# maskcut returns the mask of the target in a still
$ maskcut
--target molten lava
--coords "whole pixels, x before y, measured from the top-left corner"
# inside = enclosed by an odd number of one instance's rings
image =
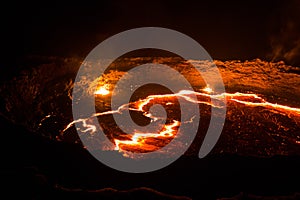
[[[150,95],[143,99],[120,106],[117,110],[112,110],[95,113],[92,117],[77,120],[70,123],[63,132],[70,128],[73,124],[81,122],[82,129],[80,131],[83,133],[88,133],[92,136],[97,130],[92,118],[102,116],[110,116],[113,114],[121,114],[125,110],[140,112],[152,122],[160,119],[160,118],[151,114],[146,108],[148,108],[155,103],[159,103],[167,106],[171,106],[175,104],[174,102],[177,98],[181,98],[185,101],[201,105],[209,106],[218,108],[222,108],[222,104],[217,103],[225,98],[228,103],[240,104],[247,107],[261,107],[272,112],[278,112],[285,115],[300,117],[300,108],[295,108],[275,103],[271,103],[256,94],[240,93],[230,93],[214,94],[213,90],[208,86],[200,90],[204,92],[198,92],[187,90],[183,90],[174,94]],[[170,119],[159,132],[155,133],[151,132],[142,132],[138,131],[128,134],[120,134],[122,136],[113,138],[112,141],[115,145],[114,150],[125,153],[122,155],[126,156],[126,152],[135,152],[144,153],[157,150],[169,143],[172,139],[178,135],[178,130],[181,123],[189,123],[189,121],[184,122],[180,122],[174,119]],[[191,95],[196,95],[197,100],[191,98]],[[180,133],[184,135],[188,133]],[[296,141],[297,145],[300,141]],[[212,98],[216,101],[211,101]],[[107,94],[105,93],[101,95]]]
[[[100,87],[93,93],[96,95],[103,95],[104,96],[109,94],[110,92],[107,85],[105,85]]]
[[[158,133],[142,133],[136,132],[131,135],[128,140],[124,140],[114,139],[115,146],[115,150],[121,151],[128,150],[132,151],[134,148],[136,151],[143,152],[150,152],[156,150],[160,148],[156,144],[152,144],[154,140],[150,140],[156,138],[162,140],[170,140],[174,138],[176,134],[178,128],[180,124],[180,122],[174,120],[172,124],[164,125],[163,129]]]
[[[120,151],[145,152],[149,152],[165,146],[174,144],[180,140],[181,135],[188,136],[189,133],[181,131],[181,126],[192,124],[198,118],[190,116],[182,120],[178,101],[196,104],[200,109],[200,120],[198,132],[186,155],[198,155],[200,144],[207,132],[211,119],[211,109],[218,110],[225,104],[218,103],[226,99],[226,118],[221,135],[211,154],[236,154],[244,156],[260,156],[267,157],[279,155],[299,155],[300,134],[300,71],[299,67],[290,66],[282,62],[268,62],[257,59],[246,61],[233,60],[225,61],[216,60],[212,63],[204,61],[183,60],[175,57],[137,57],[130,59],[121,59],[113,62],[111,66],[101,77],[94,79],[87,79],[78,83],[80,90],[74,91],[74,78],[77,72],[76,66],[82,66],[81,59],[73,58],[69,59],[51,58],[47,59],[47,65],[40,65],[29,70],[25,70],[17,77],[4,83],[0,88],[2,99],[1,115],[48,139],[66,142],[77,143],[82,145],[81,136],[86,137],[94,144],[93,148],[97,150]],[[146,63],[158,63],[167,65],[184,75],[195,91],[185,90],[172,94],[170,90],[157,91],[149,86],[141,89],[136,93],[133,86],[129,91],[134,91],[130,103],[111,109],[110,98],[116,92],[113,88],[120,79],[126,79],[127,70]],[[146,133],[153,134],[153,130],[143,129],[139,130],[131,129],[125,132],[114,123],[114,115],[124,115],[128,110],[134,122],[141,126],[158,124],[157,133],[158,137],[134,137],[134,133]],[[72,119],[72,103],[77,103],[73,95],[75,91],[81,95],[78,100],[88,97],[95,100],[95,113]],[[226,93],[217,93],[218,85],[214,83],[215,75],[210,70],[213,63],[217,65],[226,89]],[[159,104],[164,107],[167,114],[167,120],[161,120],[161,116],[151,112],[153,104]],[[98,143],[96,139],[100,126],[110,142],[108,147]],[[174,120],[180,123],[177,127],[173,127],[172,137],[161,136],[164,126],[171,126]],[[205,70],[210,85],[208,87],[193,67]],[[115,150],[118,140],[124,143],[137,140],[143,145],[119,144],[119,150]],[[61,63],[62,70],[57,70],[57,63]],[[128,77],[129,81],[135,77]],[[57,78],[57,74],[63,79]],[[195,94],[196,98],[192,98]]]

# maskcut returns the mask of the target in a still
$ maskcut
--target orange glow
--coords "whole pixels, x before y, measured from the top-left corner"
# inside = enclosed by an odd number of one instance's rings
[[[131,135],[129,140],[122,140],[114,139],[115,145],[115,150],[121,151],[125,147],[133,147],[141,149],[144,151],[153,151],[157,149],[158,149],[158,147],[150,144],[147,144],[147,140],[154,138],[166,139],[170,139],[174,138],[177,132],[175,129],[179,127],[180,123],[179,121],[173,120],[173,123],[166,125],[165,124],[163,128],[160,132],[156,133],[142,133],[136,132]]]
[[[213,92],[213,89],[208,86],[210,85],[208,85],[203,89],[201,90],[209,94]]]
[[[93,93],[96,95],[100,95],[104,96],[109,94],[110,92],[108,89],[108,85],[105,85],[100,87]]]
[[[89,118],[79,119],[68,124],[63,132],[76,123],[81,123],[82,128],[81,133],[88,133],[92,135],[97,131],[92,119],[92,118],[105,115],[120,114],[125,110],[131,110],[143,112],[143,115],[149,118],[153,121],[160,119],[149,113],[147,109],[154,103],[160,103],[166,105],[170,105],[174,104],[174,98],[181,98],[188,102],[203,105],[207,105],[212,107],[223,108],[225,104],[220,104],[219,102],[225,99],[227,103],[236,103],[251,107],[262,107],[271,111],[278,112],[295,116],[300,116],[300,108],[296,108],[284,105],[269,102],[257,94],[241,93],[238,92],[234,93],[210,94],[214,91],[208,86],[200,90],[202,92],[197,92],[189,90],[182,90],[174,94],[150,95],[145,98],[127,104],[121,105],[118,109],[97,113],[90,117]],[[115,145],[113,150],[125,153],[122,155],[126,156],[126,151],[137,152],[149,152],[157,150],[163,146],[169,141],[176,137],[180,124],[193,122],[194,117],[187,121],[180,122],[173,119],[169,120],[169,123],[162,125],[162,129],[158,132],[154,133],[150,132],[139,132],[137,131],[127,135],[122,138],[113,138],[112,140]],[[106,95],[110,92],[109,91],[107,86],[103,86],[97,90],[97,94]],[[191,98],[194,94],[197,98]],[[296,140],[296,144],[300,144],[300,142]]]
[[[226,96],[228,101],[233,101],[238,103],[243,104],[247,106],[259,106],[264,107],[275,110],[285,112],[292,112],[293,114],[300,115],[300,108],[296,108],[285,105],[279,105],[281,104],[267,102],[266,100],[256,94],[249,94],[241,93],[237,92],[237,93],[230,94],[232,93],[226,93],[225,96]]]

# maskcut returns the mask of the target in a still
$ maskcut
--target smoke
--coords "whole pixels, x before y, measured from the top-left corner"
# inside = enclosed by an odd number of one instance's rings
[[[281,10],[277,19],[277,16],[273,18],[273,22],[277,30],[275,34],[270,37],[271,53],[268,57],[273,61],[278,61],[282,60],[292,65],[296,65],[300,66],[300,20],[299,22],[300,16],[300,1],[288,1],[284,2],[284,5],[279,5]]]

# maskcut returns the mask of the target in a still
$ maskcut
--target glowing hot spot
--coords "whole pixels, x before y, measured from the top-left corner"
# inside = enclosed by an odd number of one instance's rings
[[[213,92],[213,89],[208,86],[210,85],[207,85],[203,90],[202,88],[203,91],[209,94]]]
[[[128,140],[122,140],[114,139],[115,144],[115,148],[114,150],[122,151],[122,146],[136,146],[145,151],[152,151],[158,149],[158,147],[155,148],[154,146],[147,144],[147,140],[151,139],[152,138],[162,138],[160,139],[169,138],[174,138],[177,132],[177,128],[179,127],[180,123],[179,121],[173,120],[173,123],[164,125],[164,127],[160,132],[156,133],[141,133],[137,132],[132,134],[131,138]],[[149,148],[144,148],[147,147]]]
[[[100,95],[104,96],[109,94],[110,92],[108,89],[108,87],[109,86],[105,85],[100,87],[93,93],[96,95]]]

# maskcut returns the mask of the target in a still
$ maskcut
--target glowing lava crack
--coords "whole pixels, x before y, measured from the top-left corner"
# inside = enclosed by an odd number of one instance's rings
[[[261,107],[273,112],[285,115],[300,117],[300,108],[296,108],[269,102],[256,94],[238,93],[229,93],[215,94],[211,88],[207,87],[199,92],[184,90],[174,94],[150,95],[143,99],[120,106],[117,110],[113,110],[95,113],[94,115],[87,118],[78,119],[68,124],[62,133],[63,133],[73,125],[76,123],[81,123],[82,128],[81,132],[90,134],[92,136],[97,130],[97,129],[92,118],[111,115],[114,114],[121,114],[125,110],[130,110],[140,112],[152,122],[155,121],[160,120],[160,118],[151,114],[146,108],[150,106],[153,102],[157,103],[158,102],[167,106],[175,104],[172,102],[177,98],[181,98],[189,102],[201,105],[211,106],[218,108],[222,108],[221,101],[226,100],[227,104],[231,102],[240,104],[251,107]],[[167,123],[163,125],[161,130],[157,133],[147,132],[141,132],[137,131],[127,135],[121,139],[119,138],[113,138],[113,142],[115,146],[114,150],[122,152],[130,151],[135,152],[147,152],[154,151],[165,145],[158,145],[159,140],[164,140],[169,141],[178,135],[178,129],[181,123],[189,123],[189,121],[183,122],[174,119],[170,119]],[[109,93],[105,88],[101,90],[101,95],[105,95]],[[197,100],[190,97],[192,94],[197,96]],[[214,102],[210,100],[214,98]],[[189,120],[192,121],[193,117]]]

